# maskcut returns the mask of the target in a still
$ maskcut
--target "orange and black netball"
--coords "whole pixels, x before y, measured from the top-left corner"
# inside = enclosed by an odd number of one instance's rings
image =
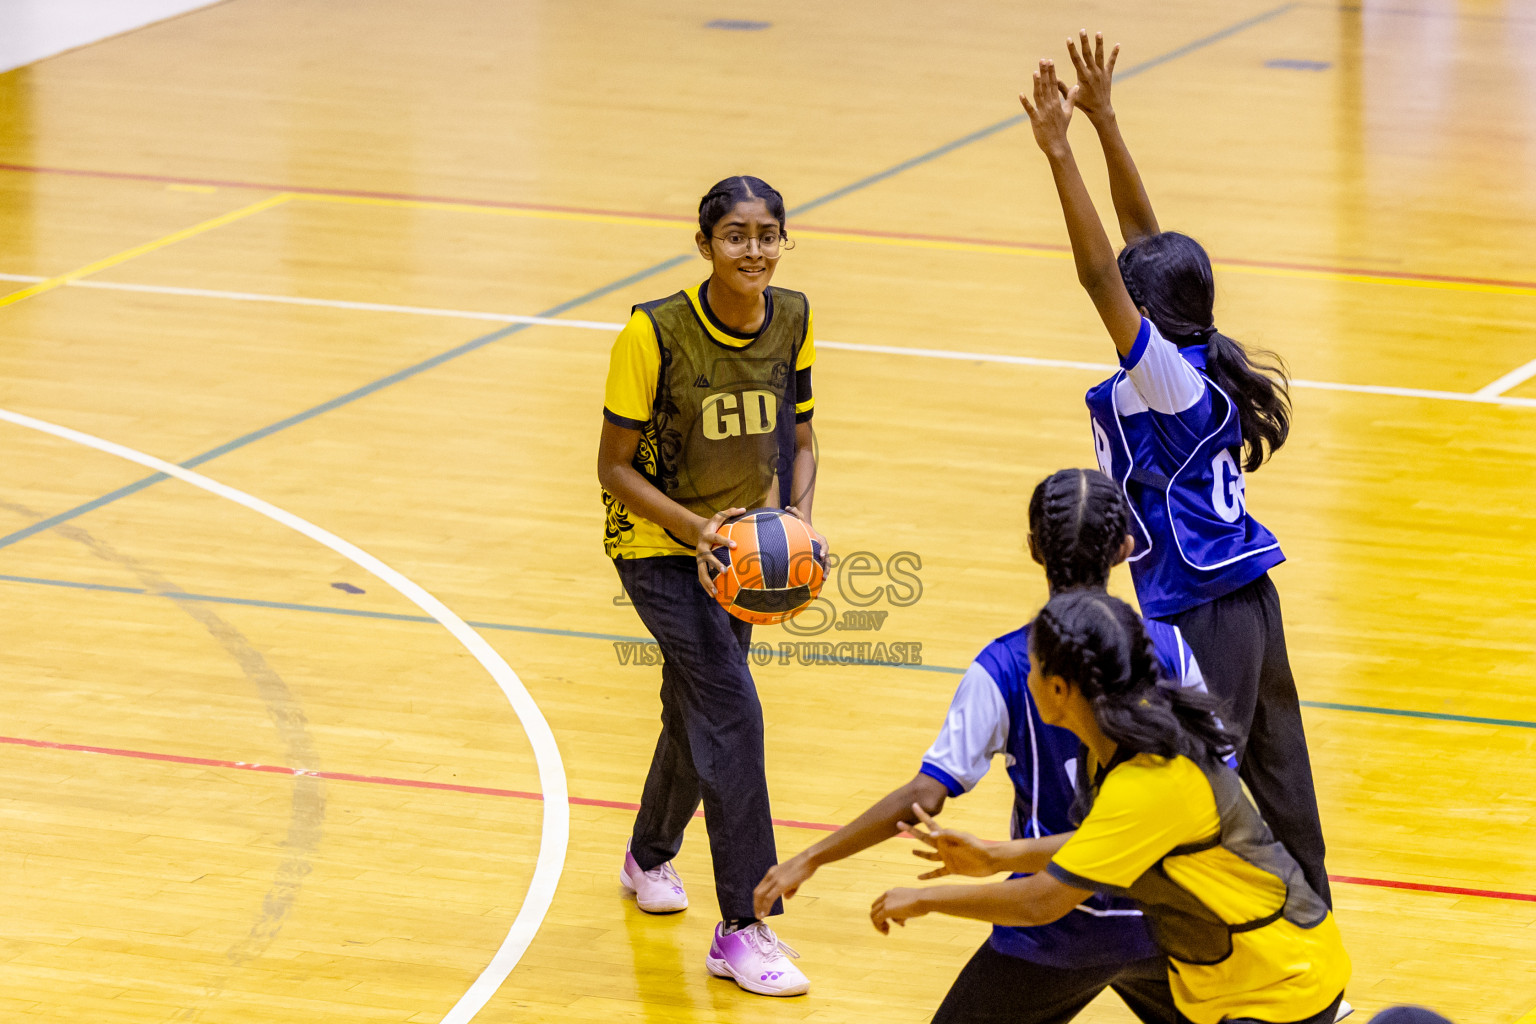
[[[736,543],[737,548],[720,547],[713,550],[726,569],[714,576],[717,600],[731,615],[754,624],[773,624],[792,618],[817,598],[824,581],[825,553],[808,526],[792,514],[777,509],[759,508],[727,521],[718,532]]]

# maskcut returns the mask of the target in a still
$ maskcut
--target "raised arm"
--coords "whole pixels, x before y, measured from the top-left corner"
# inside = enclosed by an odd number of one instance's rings
[[[921,772],[909,782],[887,795],[851,822],[807,849],[770,869],[754,891],[754,912],[760,917],[766,917],[779,897],[792,897],[819,867],[849,857],[896,835],[901,831],[899,823],[912,816],[914,804],[935,815],[943,806],[948,795],[944,784]]]
[[[1096,33],[1091,51],[1086,30],[1082,30],[1077,41],[1067,40],[1068,52],[1076,71],[1078,83],[1075,102],[1096,130],[1106,159],[1113,203],[1123,238],[1128,245],[1159,232],[1159,227],[1141,178],[1121,134],[1111,102],[1112,77],[1119,50],[1117,44],[1105,59],[1103,33]]]
[[[1053,61],[1044,58],[1033,78],[1033,100],[1022,92],[1019,98],[1030,119],[1035,140],[1048,158],[1063,209],[1078,275],[1122,358],[1131,352],[1141,326],[1141,317],[1123,283],[1112,247],[1086,188],[1066,137],[1078,88],[1064,89],[1057,80]]]

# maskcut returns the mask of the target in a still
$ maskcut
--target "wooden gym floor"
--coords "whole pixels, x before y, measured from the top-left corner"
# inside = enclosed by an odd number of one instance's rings
[[[986,929],[936,917],[882,939],[863,916],[875,894],[913,874],[899,842],[821,872],[778,923],[814,982],[809,998],[769,1002],[707,977],[701,963],[714,917],[702,826],[679,858],[695,908],[654,920],[620,899],[615,874],[656,730],[658,670],[621,660],[642,631],[603,556],[594,457],[608,347],[629,306],[701,279],[689,222],[700,192],[727,173],[756,172],[784,190],[798,241],[776,280],[810,293],[820,330],[818,523],[840,553],[916,554],[920,600],[876,602],[882,628],[809,638],[921,644],[922,666],[761,666],[779,849],[794,852],[913,773],[970,655],[1039,606],[1044,581],[1021,551],[1029,489],[1056,467],[1093,464],[1080,396],[1112,354],[1073,278],[1054,192],[1013,100],[1032,62],[1082,25],[1125,43],[1116,105],[1163,222],[1201,238],[1219,262],[1219,321],[1233,336],[1283,351],[1297,376],[1294,440],[1250,482],[1250,502],[1291,556],[1277,572],[1312,745],[1357,1008],[1425,1002],[1468,1024],[1536,1021],[1536,484],[1536,59],[1536,4],[1484,2],[877,3],[740,5],[389,0],[233,0],[0,77],[0,395],[6,470],[0,480],[0,734],[0,1017],[6,1020],[272,1022],[457,1020],[502,1021],[924,1021]],[[452,609],[429,614],[347,553],[299,533],[307,521],[373,554]],[[946,816],[986,835],[1004,831],[1008,791],[1001,770]],[[191,480],[152,475],[133,453],[185,464],[282,509],[275,520]],[[1105,199],[1091,134],[1078,127],[1079,154]],[[132,451],[98,450],[43,425],[71,427]],[[1083,1019],[1130,1020],[1111,996]],[[491,644],[455,639],[455,612]]]

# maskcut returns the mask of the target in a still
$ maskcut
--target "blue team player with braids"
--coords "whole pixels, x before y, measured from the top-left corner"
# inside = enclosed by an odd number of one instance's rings
[[[936,815],[947,799],[969,792],[987,772],[994,757],[1003,754],[1015,793],[1011,830],[1014,838],[1042,838],[1069,831],[1080,743],[1069,731],[1042,723],[1029,692],[1029,624],[991,642],[974,660],[959,684],[941,732],[912,780],[891,792],[848,825],[769,871],[754,893],[757,913],[765,915],[779,898],[793,895],[819,867],[850,856],[900,833],[900,822],[913,819],[913,805]],[[934,1024],[1063,1024],[1106,988],[1113,988],[1143,1022],[1173,1024],[1177,1019],[1165,965],[1138,912],[1127,900],[1093,896],[1053,924],[1030,928],[998,927],[964,968],[934,1017]],[[1029,551],[1044,566],[1051,594],[1104,591],[1112,568],[1130,552],[1129,512],[1118,486],[1095,470],[1070,469],[1057,472],[1036,486],[1029,505]],[[1195,658],[1176,627],[1148,622],[1164,677],[1187,686],[1203,686]]]
[[[1223,700],[1223,719],[1236,735],[1241,772],[1263,817],[1302,867],[1308,886],[1331,903],[1324,844],[1296,685],[1289,666],[1279,598],[1267,572],[1285,559],[1277,540],[1246,508],[1244,473],[1256,470],[1288,438],[1290,410],[1282,366],[1266,364],[1214,327],[1214,287],[1210,257],[1187,235],[1161,231],[1109,103],[1117,47],[1105,58],[1102,34],[1091,51],[1086,31],[1067,47],[1079,80],[1071,89],[1058,81],[1053,61],[1041,60],[1031,96],[1021,95],[1036,141],[1048,158],[1067,223],[1078,274],[1119,353],[1121,369],[1086,394],[1099,466],[1122,487],[1131,508],[1135,550],[1128,558],[1143,616],[1179,627],[1199,658],[1213,693]],[[1066,133],[1074,109],[1081,109],[1097,131],[1108,165],[1113,204],[1126,244],[1117,259],[1078,170]]]

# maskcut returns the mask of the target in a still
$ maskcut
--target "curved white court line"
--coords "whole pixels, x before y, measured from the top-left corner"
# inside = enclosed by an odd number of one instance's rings
[[[294,530],[345,557],[396,590],[446,628],[492,676],[512,706],[532,745],[539,775],[544,807],[540,847],[528,892],[508,933],[487,967],[447,1013],[440,1024],[468,1024],[502,984],[530,944],[550,908],[563,867],[569,839],[569,807],[567,782],[556,741],[541,711],[508,663],[476,632],[449,608],[419,585],[365,551],[322,528],[254,496],[177,465],[99,437],[0,408],[0,420],[51,435],[148,467],[245,507]]]

